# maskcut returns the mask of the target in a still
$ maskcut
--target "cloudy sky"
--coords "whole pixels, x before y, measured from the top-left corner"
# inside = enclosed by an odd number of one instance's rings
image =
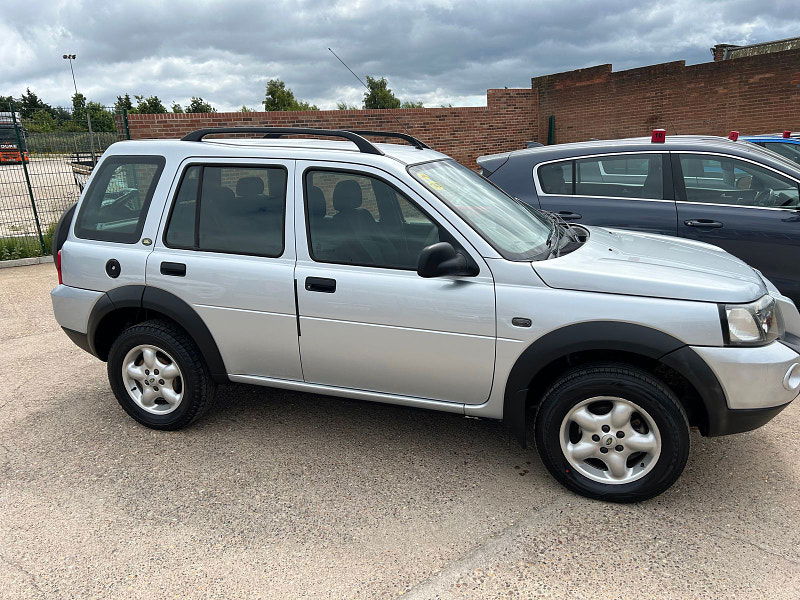
[[[361,104],[363,89],[326,49],[330,46],[360,75],[386,76],[399,98],[425,101],[425,106],[484,104],[487,87],[529,87],[530,77],[610,62],[616,70],[684,58],[689,64],[711,60],[709,49],[715,43],[754,43],[800,35],[800,0],[574,0],[386,1],[172,0],[161,2],[149,0],[3,0],[0,15],[1,62],[0,67],[0,95],[19,95],[27,86],[53,105],[69,105],[73,85],[63,53],[77,53],[75,65],[78,88],[90,98],[109,105],[122,93],[157,95],[168,105],[175,101],[185,104],[192,95],[201,96],[220,110],[260,106],[267,78],[282,78],[298,97],[332,109],[338,100]]]

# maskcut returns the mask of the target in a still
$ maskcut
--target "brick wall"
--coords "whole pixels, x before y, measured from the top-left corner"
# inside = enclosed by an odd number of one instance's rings
[[[786,51],[687,66],[679,61],[614,72],[609,64],[533,78],[531,89],[489,89],[486,107],[435,108],[396,110],[369,110],[141,115],[129,115],[132,138],[176,138],[196,128],[230,125],[288,126],[406,131],[473,169],[478,155],[522,148],[527,140],[547,141],[549,115],[555,116],[556,143],[564,142],[648,135],[651,129],[662,126],[670,134],[684,133],[726,135],[731,130],[755,133],[800,129],[800,48]]]
[[[555,115],[557,143],[596,138],[603,139],[648,135],[651,128],[664,127],[668,134],[702,134],[727,135],[731,129],[746,133],[762,133],[787,129],[800,130],[800,49],[767,54],[688,66],[679,61],[616,72],[608,64],[579,70],[533,78],[532,85],[538,100],[538,131],[546,138],[548,116]]]
[[[129,126],[132,139],[155,138],[177,138],[194,129],[218,126],[275,126],[406,131],[436,149],[452,156],[469,167],[476,167],[475,160],[479,155],[524,147],[524,142],[536,138],[534,127],[537,121],[534,93],[531,89],[490,89],[487,93],[487,107],[432,108],[391,110],[372,110],[224,113],[129,115]]]

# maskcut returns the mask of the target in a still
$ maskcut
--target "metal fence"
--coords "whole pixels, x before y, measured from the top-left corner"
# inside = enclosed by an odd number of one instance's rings
[[[16,107],[0,107],[0,261],[48,254],[54,228],[63,212],[76,201],[89,174],[104,150],[115,141],[129,138],[127,130],[127,115],[115,113],[113,108],[93,106],[91,112],[60,109],[38,109],[31,114]]]

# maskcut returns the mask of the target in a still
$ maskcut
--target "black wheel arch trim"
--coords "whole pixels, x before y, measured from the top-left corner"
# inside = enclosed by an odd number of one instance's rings
[[[162,314],[174,321],[184,329],[196,343],[202,354],[213,380],[219,383],[228,382],[227,372],[219,349],[209,329],[197,312],[187,303],[168,291],[150,286],[136,285],[129,285],[112,289],[99,298],[92,310],[89,319],[87,331],[88,345],[92,354],[106,360],[98,351],[95,344],[98,326],[106,316],[116,310],[124,308],[138,308],[144,310],[151,310]]]
[[[724,391],[712,370],[694,350],[673,336],[642,325],[613,321],[595,321],[570,325],[548,333],[531,343],[521,354],[510,371],[505,387],[503,418],[523,447],[527,446],[526,424],[529,392],[529,385],[542,370],[555,361],[572,354],[588,351],[621,351],[660,361],[683,376],[697,389],[709,418],[709,425],[700,431],[705,435],[721,435],[725,433],[725,419],[721,418],[728,410]]]

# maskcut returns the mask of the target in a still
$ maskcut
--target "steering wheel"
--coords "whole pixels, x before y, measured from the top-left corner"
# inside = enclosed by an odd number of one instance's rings
[[[758,192],[757,193],[754,199],[755,204],[759,206],[770,207],[776,205],[772,200],[775,195],[773,189],[769,188]]]

